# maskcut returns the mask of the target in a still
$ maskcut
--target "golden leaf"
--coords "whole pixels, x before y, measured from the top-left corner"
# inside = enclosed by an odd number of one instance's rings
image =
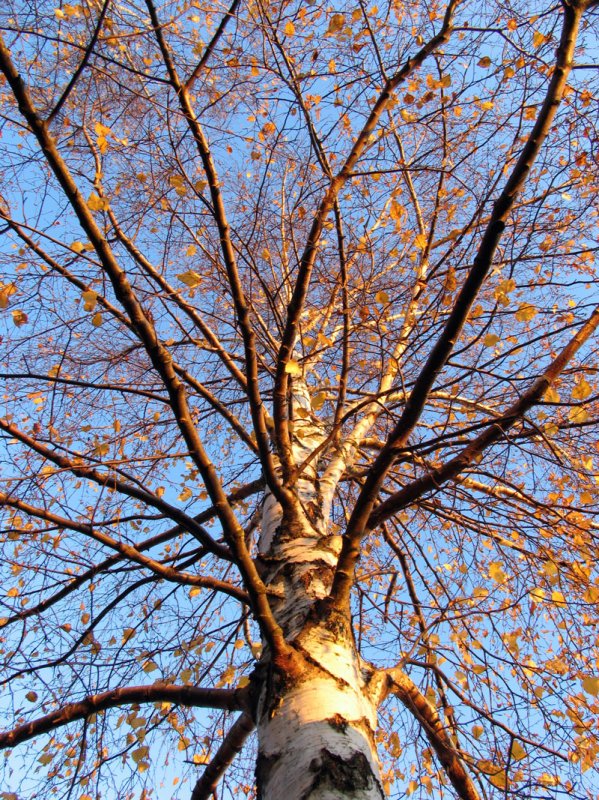
[[[538,313],[538,309],[531,304],[523,303],[519,307],[515,315],[517,320],[521,322],[531,321]]]
[[[183,283],[190,288],[194,288],[200,285],[202,281],[202,278],[197,272],[189,270],[176,276],[179,281]]]
[[[20,327],[26,324],[28,320],[28,315],[24,311],[20,310],[15,310],[11,312],[14,325]]]
[[[560,607],[566,607],[566,602],[563,593],[556,590],[551,593],[551,599],[554,604]]]
[[[89,312],[93,311],[97,303],[97,295],[95,291],[91,290],[87,290],[82,293],[82,298],[84,302],[84,310]]]
[[[148,756],[149,750],[148,746],[143,746],[131,752],[131,756],[134,762],[138,764],[142,761]]]
[[[599,696],[599,677],[592,676],[588,676],[582,680],[582,686],[585,692],[594,696]]]
[[[574,388],[572,392],[572,398],[578,400],[585,400],[590,396],[592,392],[592,388],[585,378],[581,378],[577,383]]]
[[[292,36],[295,34],[295,27],[292,21],[288,21],[285,25],[284,27],[284,31],[285,35]]]
[[[514,740],[512,742],[510,753],[512,760],[519,761],[526,757],[527,754],[526,751],[518,741]]]
[[[285,365],[285,372],[291,375],[297,376],[302,374],[302,368],[300,364],[296,361],[292,359]]]
[[[107,209],[108,205],[107,201],[103,198],[99,197],[95,192],[92,192],[87,200],[87,204],[90,210],[95,211],[101,211]]]
[[[336,33],[342,29],[345,23],[345,18],[343,14],[338,13],[333,15],[331,19],[327,30],[327,34],[332,34]]]
[[[486,347],[492,347],[496,345],[500,341],[500,337],[496,334],[488,333],[483,340],[483,345]]]
[[[313,410],[317,411],[320,410],[326,401],[326,392],[317,392],[311,399],[311,403]]]
[[[585,409],[580,407],[576,407],[570,409],[568,413],[568,417],[570,421],[576,424],[581,424],[588,421],[589,416]]]
[[[507,577],[503,569],[501,562],[490,562],[488,571],[490,577],[498,583],[503,583]]]

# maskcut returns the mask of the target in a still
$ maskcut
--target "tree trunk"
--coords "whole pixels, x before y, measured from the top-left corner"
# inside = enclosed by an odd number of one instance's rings
[[[272,669],[267,651],[263,662],[266,674],[256,712],[259,750],[256,772],[259,798],[266,800],[331,800],[335,798],[354,798],[361,800],[380,800],[385,796],[381,785],[374,737],[377,720],[376,700],[371,695],[369,682],[372,672],[356,652],[349,614],[324,620],[318,610],[319,603],[330,591],[333,572],[341,548],[341,537],[330,533],[329,517],[331,485],[324,494],[320,485],[317,459],[305,467],[295,485],[299,511],[292,523],[284,517],[281,507],[268,491],[264,501],[259,552],[262,576],[270,591],[273,612],[289,643],[295,647],[301,666],[291,675]],[[302,464],[326,437],[323,425],[312,417],[308,391],[303,380],[293,380],[294,429],[293,453],[295,464]]]
[[[259,752],[256,772],[259,798],[263,800],[330,800],[334,798],[354,798],[361,800],[382,800],[384,794],[380,779],[374,736],[376,728],[376,706],[369,693],[369,672],[362,668],[347,626],[342,625],[336,630],[328,630],[320,626],[308,627],[301,635],[297,643],[306,665],[299,678],[288,679],[274,674],[267,681],[257,715]]]

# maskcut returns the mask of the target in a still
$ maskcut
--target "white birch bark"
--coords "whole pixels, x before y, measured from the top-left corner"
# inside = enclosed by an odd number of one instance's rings
[[[266,690],[258,711],[259,753],[257,767],[258,796],[263,800],[328,800],[382,800],[384,794],[379,775],[379,767],[374,736],[377,722],[376,704],[370,695],[367,671],[362,669],[349,632],[344,635],[316,625],[300,635],[300,644],[310,663],[301,677],[286,684],[284,679],[275,680]]]
[[[309,614],[317,602],[328,594],[341,546],[341,537],[329,534],[330,501],[324,504],[318,474],[318,459],[314,458],[305,468],[295,487],[302,511],[302,522],[292,530],[287,527],[279,505],[270,493],[265,496],[260,540],[258,546],[263,578],[271,593],[273,611],[289,642],[296,646],[304,665],[299,674],[286,677],[267,668],[256,712],[259,749],[256,773],[259,799],[267,800],[338,800],[345,797],[360,800],[382,800],[384,794],[381,784],[374,736],[377,722],[376,701],[370,695],[368,682],[370,673],[362,664],[355,648],[351,628],[346,621],[326,624],[315,622]],[[293,454],[296,465],[302,465],[326,438],[327,430],[311,413],[309,394],[304,382],[294,379],[294,419]]]

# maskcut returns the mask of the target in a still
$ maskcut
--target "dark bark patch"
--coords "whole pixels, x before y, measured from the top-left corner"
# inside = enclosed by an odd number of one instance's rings
[[[316,791],[322,789],[336,790],[351,798],[354,792],[367,790],[374,784],[374,777],[368,760],[363,753],[356,751],[346,759],[337,754],[331,752],[326,749],[322,749],[318,757],[312,760],[310,764],[310,770],[315,776],[310,787],[301,800],[307,800]]]
[[[257,800],[262,800],[263,796],[262,788],[267,784],[273,767],[280,756],[276,755],[269,757],[259,754],[257,758],[255,771],[257,790]]]
[[[347,730],[348,724],[347,720],[338,713],[331,717],[326,720],[331,727],[340,732],[343,733]]]

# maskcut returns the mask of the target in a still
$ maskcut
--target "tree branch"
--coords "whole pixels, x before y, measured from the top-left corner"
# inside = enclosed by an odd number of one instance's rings
[[[245,695],[243,690],[226,689],[209,689],[192,686],[155,683],[148,686],[134,686],[121,688],[86,697],[82,700],[67,704],[45,716],[19,726],[7,732],[0,734],[0,749],[11,747],[74,721],[87,718],[91,714],[100,712],[116,706],[138,703],[169,702],[192,707],[215,708],[230,710],[242,710],[245,705]]]
[[[355,564],[359,556],[359,543],[370,524],[369,520],[383,482],[419,419],[437,376],[450,356],[471,308],[491,268],[495,252],[518,193],[523,187],[548,132],[566,88],[583,9],[567,7],[563,13],[564,18],[556,63],[542,106],[526,143],[507,181],[504,189],[495,204],[472,267],[460,291],[443,329],[416,381],[400,417],[386,443],[369,471],[347,526],[344,544],[331,594],[332,601],[337,607],[346,606],[351,589]]]
[[[436,710],[406,673],[400,668],[396,668],[387,672],[387,691],[396,695],[420,724],[445,771],[460,800],[480,800],[480,797],[458,751],[452,741]]]
[[[367,530],[371,530],[420,497],[427,492],[440,487],[444,483],[457,477],[470,465],[478,460],[482,453],[501,438],[531,408],[540,400],[583,344],[589,339],[599,326],[599,305],[587,321],[541,375],[537,378],[529,389],[499,417],[492,422],[480,435],[476,437],[455,457],[441,466],[430,471],[392,495],[374,509],[367,521]]]
[[[191,800],[209,800],[213,794],[220,780],[236,756],[241,750],[245,742],[254,729],[255,725],[249,713],[244,712],[238,718],[225,737],[212,760],[196,783],[191,796]]]

